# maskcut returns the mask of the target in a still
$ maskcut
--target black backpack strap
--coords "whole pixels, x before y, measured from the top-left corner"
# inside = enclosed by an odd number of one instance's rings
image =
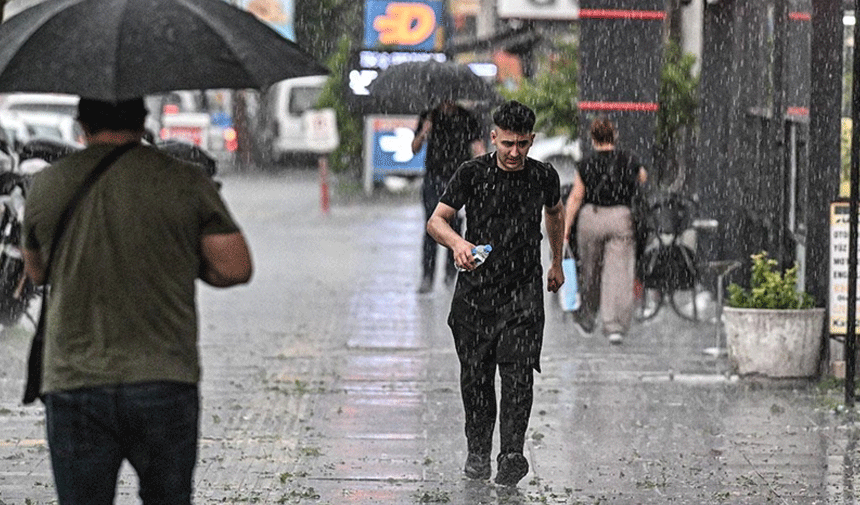
[[[73,214],[80,202],[92,188],[95,183],[120,156],[134,147],[140,144],[133,142],[118,146],[109,152],[87,176],[67,204],[55,228],[50,249],[49,250],[49,255],[45,264],[46,282],[49,277],[50,268],[55,252]]]
[[[47,309],[47,298],[49,290],[47,286],[52,262],[60,241],[77,206],[90,190],[95,183],[120,156],[139,144],[133,142],[118,146],[109,152],[87,176],[67,204],[55,228],[49,253],[44,267],[46,288],[44,290],[40,309],[40,313],[28,358],[28,373],[23,400],[23,404],[30,404],[40,397],[45,324]]]

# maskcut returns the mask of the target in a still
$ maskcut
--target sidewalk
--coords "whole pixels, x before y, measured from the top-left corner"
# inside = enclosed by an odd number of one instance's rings
[[[417,196],[334,202],[328,217],[321,214],[315,172],[246,176],[227,174],[222,191],[249,238],[256,265],[255,277],[249,286],[227,290],[199,290],[203,365],[201,439],[195,503],[403,504],[416,503],[488,504],[819,504],[854,503],[858,428],[830,415],[814,384],[726,379],[726,363],[701,352],[713,344],[714,326],[684,322],[666,309],[652,321],[636,327],[622,346],[611,346],[602,337],[580,337],[562,315],[553,296],[546,296],[547,321],[541,374],[536,376],[535,400],[526,447],[531,470],[515,491],[462,478],[465,449],[458,384],[458,366],[446,320],[451,293],[439,282],[433,294],[417,296],[423,214]],[[0,504],[55,504],[41,406],[21,407],[23,363],[31,330],[28,323],[0,334],[7,349],[0,360]],[[117,504],[135,504],[136,477],[124,468]]]

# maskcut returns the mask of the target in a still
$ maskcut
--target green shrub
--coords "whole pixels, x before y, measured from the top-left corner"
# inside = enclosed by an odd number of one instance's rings
[[[359,114],[350,109],[348,102],[344,97],[345,82],[343,69],[348,63],[352,48],[352,43],[348,35],[343,35],[340,40],[337,50],[327,61],[327,65],[331,72],[326,84],[323,89],[317,106],[321,108],[331,108],[335,110],[340,140],[338,147],[329,155],[330,169],[335,173],[347,173],[351,171],[356,175],[360,174],[362,163],[363,128]]]
[[[535,130],[551,135],[564,135],[575,139],[579,132],[578,93],[578,48],[574,42],[559,42],[555,51],[550,54],[541,56],[541,66],[545,69],[532,79],[524,79],[517,89],[500,89],[502,95],[507,99],[518,100],[535,110],[536,118]]]
[[[729,297],[727,302],[730,307],[743,308],[778,309],[806,309],[814,307],[814,299],[810,294],[797,291],[797,279],[798,265],[796,264],[782,273],[774,270],[777,265],[777,261],[768,257],[767,252],[763,251],[751,256],[752,260],[751,287],[747,290],[734,283],[728,286]]]

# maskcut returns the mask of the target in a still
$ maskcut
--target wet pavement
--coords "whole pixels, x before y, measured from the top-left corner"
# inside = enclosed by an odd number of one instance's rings
[[[727,363],[702,352],[714,344],[714,324],[685,322],[666,308],[653,320],[635,326],[623,346],[611,346],[603,338],[578,335],[551,294],[546,297],[547,321],[541,374],[536,376],[535,401],[525,449],[532,469],[514,490],[463,478],[465,451],[457,365],[446,317],[452,291],[439,283],[431,295],[417,295],[423,214],[417,195],[344,198],[338,193],[328,216],[320,212],[318,183],[314,172],[290,172],[278,174],[224,175],[222,191],[250,240],[257,270],[251,285],[227,290],[199,289],[203,363],[201,435],[195,503],[398,504],[423,503],[482,504],[855,504],[860,425],[832,413],[834,395],[825,396],[817,383],[739,379],[727,376]],[[27,322],[0,333],[5,350],[0,357],[0,504],[55,504],[41,406],[21,406],[24,360],[32,326]],[[137,504],[135,475],[126,467],[122,469],[117,504]]]

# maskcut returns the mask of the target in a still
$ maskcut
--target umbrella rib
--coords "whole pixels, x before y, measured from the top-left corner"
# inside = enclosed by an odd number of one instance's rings
[[[112,46],[116,49],[113,55],[113,63],[111,66],[111,74],[110,78],[112,82],[110,86],[115,101],[119,101],[126,98],[137,98],[135,97],[120,97],[119,86],[120,55],[122,54],[122,46],[125,41],[123,34],[127,33],[126,28],[128,22],[126,18],[128,3],[129,0],[115,0],[120,1],[124,4],[120,10],[120,19],[117,25],[117,33],[111,35],[116,37],[116,43]]]

